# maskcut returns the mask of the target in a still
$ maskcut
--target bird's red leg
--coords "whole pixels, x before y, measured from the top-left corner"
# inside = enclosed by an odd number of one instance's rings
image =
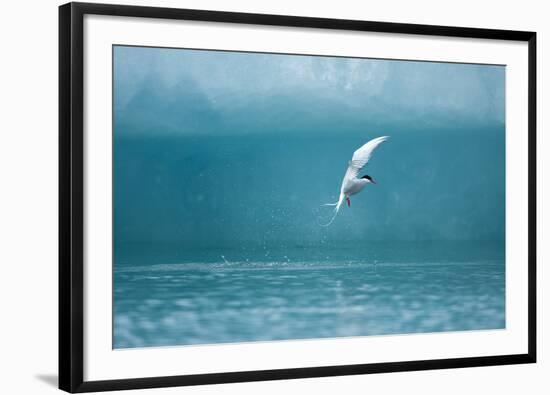
[[[351,203],[349,197],[346,197],[348,207],[351,207]]]

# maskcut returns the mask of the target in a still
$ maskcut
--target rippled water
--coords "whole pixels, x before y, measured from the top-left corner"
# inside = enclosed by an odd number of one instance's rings
[[[412,259],[423,250],[428,257],[446,251],[451,261],[390,261],[397,253],[387,244],[377,246],[363,259],[335,260],[329,256],[319,260],[294,260],[300,253],[307,256],[306,249],[289,250],[282,260],[229,261],[225,256],[217,262],[204,263],[195,262],[142,265],[121,265],[115,272],[115,310],[114,343],[116,348],[334,337],[489,329],[504,328],[505,272],[500,247],[445,243],[445,247],[419,245],[420,251],[410,244],[397,246]],[[479,255],[479,260],[464,260],[469,255]]]

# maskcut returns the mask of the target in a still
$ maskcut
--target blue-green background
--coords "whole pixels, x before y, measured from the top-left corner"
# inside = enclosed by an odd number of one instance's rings
[[[114,51],[114,193],[115,347],[147,346],[476,329],[503,328],[504,321],[505,147],[504,103],[505,67],[478,65],[115,46]],[[344,207],[330,228],[318,225],[330,218],[330,209],[319,205],[336,200],[345,168],[354,150],[369,140],[382,135],[392,136],[376,153],[364,172],[379,182],[352,198],[352,208]]]

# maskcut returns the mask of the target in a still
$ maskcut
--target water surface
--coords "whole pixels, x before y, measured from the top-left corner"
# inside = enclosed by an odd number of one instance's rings
[[[262,259],[229,261],[229,255],[239,255],[234,251],[211,251],[200,259],[186,262],[121,265],[115,270],[115,323],[114,332],[115,348],[239,342],[432,332],[504,328],[505,274],[500,245],[489,244],[448,243],[444,246],[428,243],[375,243],[362,249],[363,259],[344,259],[345,250],[309,251],[306,247],[272,253],[274,258],[264,255]],[[476,256],[476,260],[468,260],[468,256]]]

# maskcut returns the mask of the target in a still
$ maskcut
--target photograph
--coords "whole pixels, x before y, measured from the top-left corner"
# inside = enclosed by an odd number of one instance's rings
[[[288,0],[125,0],[92,2],[34,0],[5,3],[2,30],[2,164],[2,308],[1,364],[4,368],[0,392],[9,395],[101,394],[172,395],[548,395],[550,342],[543,339],[550,327],[550,271],[543,267],[550,258],[550,176],[550,132],[550,111],[543,111],[550,102],[550,25],[544,2],[460,1],[319,2]]]
[[[330,56],[123,45],[112,45],[112,105],[113,349],[318,339],[506,329],[506,182],[515,182],[506,176],[506,65]]]

